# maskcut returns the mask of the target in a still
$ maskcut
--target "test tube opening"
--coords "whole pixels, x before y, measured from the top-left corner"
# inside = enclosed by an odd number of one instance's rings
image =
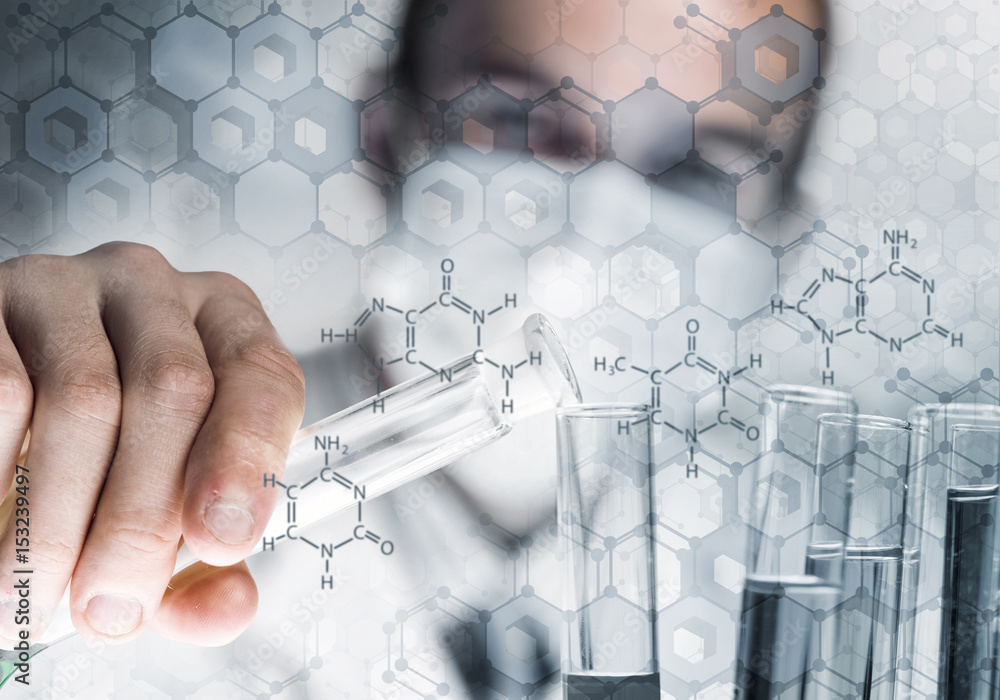
[[[494,399],[504,412],[505,419],[512,423],[555,407],[580,403],[582,399],[578,382],[567,354],[549,321],[540,314],[533,314],[527,318],[521,328],[482,350],[478,350],[468,359],[476,364],[488,363],[500,367],[496,372],[484,372],[483,376]]]
[[[655,700],[659,695],[655,624],[656,613],[651,480],[651,452],[648,408],[644,405],[614,403],[567,406],[557,410],[558,466],[559,470],[558,519],[565,556],[564,591],[566,595],[563,662],[563,697],[569,700],[618,697]],[[614,646],[615,654],[606,653],[609,644]]]
[[[745,484],[749,500],[747,569],[737,643],[736,696],[740,700],[772,700],[778,697],[809,697],[817,689],[811,673],[822,649],[820,621],[829,618],[841,594],[850,482],[853,463],[846,449],[819,450],[821,419],[831,413],[855,414],[857,405],[848,394],[836,390],[800,386],[782,385],[772,388],[763,406],[765,451],[757,461]],[[784,636],[788,630],[796,630],[792,644]]]
[[[898,695],[932,694],[942,700],[991,700],[995,681],[990,670],[996,656],[995,617],[998,569],[997,550],[998,479],[997,464],[1000,459],[1000,409],[993,404],[929,404],[912,408],[907,419],[914,425],[907,485],[902,614],[899,655],[902,661],[898,684]]]
[[[911,426],[905,421],[877,416],[829,414],[820,417],[820,455],[848,455],[854,464],[850,484],[849,520],[844,559],[843,592],[834,615],[825,622],[824,647],[827,651],[829,672],[824,673],[823,682],[844,696],[854,695],[871,700],[890,700],[894,699],[902,569],[904,500]]]

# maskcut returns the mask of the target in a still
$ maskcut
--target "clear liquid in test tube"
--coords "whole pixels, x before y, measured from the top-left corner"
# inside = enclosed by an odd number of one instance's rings
[[[854,462],[850,491],[849,524],[845,548],[843,593],[834,616],[830,621],[825,663],[831,672],[824,674],[823,681],[840,696],[871,700],[894,700],[902,564],[904,500],[911,426],[904,421],[874,416],[827,415],[820,418],[820,455],[842,454]]]
[[[998,513],[998,485],[994,479],[947,488],[944,576],[942,590],[939,695],[942,699],[961,698],[972,700],[990,700],[994,697],[988,665],[992,660],[992,631],[997,589],[996,533],[995,525]],[[952,473],[960,473],[969,467],[995,469],[1000,441],[1000,431],[986,426],[957,425],[952,429],[951,450]]]
[[[645,406],[622,404],[585,404],[561,409],[557,413],[558,475],[557,518],[564,557],[565,624],[563,629],[562,680],[564,700],[657,700],[660,696],[655,623],[656,612],[650,428],[649,412]]]
[[[436,470],[507,434],[516,422],[541,412],[581,402],[579,387],[565,351],[547,320],[538,313],[529,317],[522,327],[494,344],[457,359],[437,370],[399,385],[297,432],[290,449],[284,474],[265,486],[282,489],[275,511],[251,555],[303,536],[307,529],[354,506],[362,499],[371,499]],[[43,646],[73,633],[66,592],[56,614],[39,641]],[[175,573],[198,560],[184,545],[179,550]],[[290,526],[287,519],[287,505],[295,503],[296,522]]]
[[[772,390],[765,405],[764,439],[768,451],[757,460],[745,497],[750,500],[748,559],[738,637],[734,699],[739,700],[780,700],[822,697],[811,672],[824,653],[819,620],[825,619],[837,604],[841,592],[852,463],[841,455],[817,455],[820,417],[829,413],[855,414],[857,406],[848,394],[831,390],[781,385]]]
[[[896,697],[934,697],[940,700],[993,700],[990,668],[995,654],[991,622],[995,616],[998,571],[996,537],[998,466],[1000,459],[1000,408],[991,405],[955,404],[934,404],[914,407],[908,417],[913,429],[909,461],[904,540],[902,600]]]

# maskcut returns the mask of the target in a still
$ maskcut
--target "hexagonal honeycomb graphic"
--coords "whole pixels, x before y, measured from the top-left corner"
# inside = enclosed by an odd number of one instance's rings
[[[269,14],[240,30],[234,41],[235,75],[239,80],[242,87],[266,100],[285,100],[308,85],[315,76],[315,66],[317,51],[316,42],[310,36],[309,30],[282,15],[276,16]]]
[[[193,116],[193,146],[200,157],[212,165],[228,172],[242,172],[266,159],[274,146],[276,123],[285,129],[290,128],[290,117],[282,116],[280,123],[264,102],[245,91],[238,89],[216,93],[203,102]]]
[[[296,71],[297,54],[295,45],[276,34],[271,34],[257,43],[253,47],[253,68],[256,73],[272,82],[276,82],[290,75]]]
[[[159,107],[145,100],[135,100],[118,110],[113,110],[110,119],[111,147],[117,158],[138,170],[158,172],[175,163],[178,159],[178,128],[177,123],[180,119],[166,112]]]
[[[24,123],[24,145],[29,154],[44,165],[58,172],[74,172],[97,160],[107,146],[107,114],[102,111],[99,104],[74,88],[61,88],[47,94],[32,104]]]
[[[275,131],[275,148],[286,161],[308,173],[327,174],[352,158],[358,146],[358,117],[352,105],[344,98],[325,88],[302,91],[282,104],[281,118],[282,123]]]
[[[758,74],[774,83],[778,84],[795,76],[799,71],[799,47],[780,35],[775,34],[764,41],[755,48],[755,70]]]
[[[811,501],[796,466],[811,460],[804,448],[778,467],[762,438],[768,389],[781,382],[850,390],[865,413],[903,417],[914,404],[994,403],[998,394],[997,57],[993,33],[998,8],[984,0],[894,7],[865,0],[830,5],[827,19],[803,6],[655,2],[522,4],[516,17],[506,16],[510,3],[443,2],[84,1],[8,3],[0,15],[0,253],[5,261],[34,253],[74,255],[113,239],[151,244],[181,271],[224,270],[247,282],[307,375],[307,424],[506,336],[534,311],[546,314],[566,348],[586,400],[646,405],[651,414],[655,552],[658,673],[640,692],[676,699],[730,697],[742,690],[735,668],[753,499],[768,498],[785,553],[804,540],[795,524]],[[561,696],[562,633],[576,612],[563,610],[562,545],[554,516],[556,455],[549,414],[521,422],[494,446],[306,531],[308,542],[342,544],[331,556],[291,537],[251,562],[261,599],[259,619],[233,643],[207,650],[147,635],[109,651],[70,637],[32,659],[37,692],[85,697],[327,697],[334,696],[543,698]],[[806,669],[753,671],[789,696],[814,682],[839,698],[866,694],[851,673],[870,666],[874,693],[894,683],[896,696],[938,696],[939,656],[899,647],[893,674],[868,661],[867,646],[827,640],[845,620],[854,633],[882,625],[875,589],[851,579],[833,614],[815,620],[824,654]],[[626,579],[644,533],[622,528],[589,559],[623,584],[595,605],[620,620],[637,613]],[[905,493],[900,480],[870,484],[856,498],[887,503]],[[934,629],[941,581],[933,582],[915,626]],[[354,535],[358,525],[396,547],[391,557]],[[809,425],[788,424],[786,442],[808,442]],[[594,645],[608,659],[622,645]],[[945,531],[943,512],[929,526]]]
[[[157,30],[150,44],[151,60],[151,73],[158,85],[183,99],[201,99],[226,84],[227,78],[232,74],[230,68],[232,44],[224,29],[200,16],[182,16]],[[197,67],[193,62],[195,57],[199,57]]]
[[[764,123],[769,123],[773,116],[780,113],[789,105],[804,96],[820,77],[819,46],[824,34],[810,29],[781,11],[780,6],[776,5],[777,10],[746,27],[730,33],[731,40],[722,42],[722,75],[727,97],[758,117]]]
[[[67,107],[63,107],[44,118],[44,139],[46,144],[66,154],[83,146],[88,142],[88,123],[86,117]]]

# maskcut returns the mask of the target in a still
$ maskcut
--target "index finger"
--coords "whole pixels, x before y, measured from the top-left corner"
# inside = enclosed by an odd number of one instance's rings
[[[275,489],[263,487],[265,474],[282,475],[289,446],[304,413],[304,381],[300,368],[279,338],[253,293],[243,284],[222,273],[200,273],[213,281],[212,288],[228,290],[209,294],[195,314],[195,323],[215,378],[214,402],[190,452],[186,476],[182,525],[185,542],[202,561],[217,566],[228,566],[246,557],[261,536],[279,495]]]

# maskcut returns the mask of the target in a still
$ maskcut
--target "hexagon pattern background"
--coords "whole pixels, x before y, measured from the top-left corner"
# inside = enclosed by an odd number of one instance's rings
[[[494,38],[512,62],[557,55],[568,74],[554,85],[534,76],[519,95],[458,69],[468,57],[445,45],[457,86],[438,95],[412,91],[393,71],[403,43],[405,4],[394,0],[197,0],[7,1],[0,6],[0,256],[79,253],[111,239],[156,246],[180,269],[222,269],[243,278],[257,293],[310,380],[306,421],[318,419],[417,373],[452,357],[502,337],[534,310],[546,313],[565,342],[587,400],[645,402],[653,409],[657,638],[663,699],[732,698],[737,619],[746,561],[740,479],[761,452],[762,397],[776,383],[823,385],[854,392],[863,412],[902,417],[914,403],[950,400],[997,402],[1000,395],[1000,274],[997,4],[933,0],[895,5],[865,0],[833,2],[829,27],[808,27],[778,7],[759,7],[741,27],[677,1],[669,33],[645,27],[651,0],[621,0],[621,42],[598,47],[571,20],[593,0],[544,0],[560,34],[550,46],[527,46],[513,29]],[[147,634],[123,647],[94,647],[75,636],[34,659],[35,684],[11,697],[258,698],[560,697],[561,551],[554,514],[555,456],[550,417],[542,417],[448,470],[365,504],[363,527],[395,544],[391,556],[355,533],[359,514],[338,517],[316,528],[316,541],[350,543],[330,558],[293,543],[250,560],[262,596],[259,618],[235,643],[203,650]],[[378,373],[354,344],[326,342],[323,331],[342,333],[379,308],[386,307],[358,330],[358,342],[387,362]],[[784,131],[806,134],[801,152],[777,147]],[[685,70],[702,75],[700,95],[675,80]],[[429,7],[425,25],[448,21],[447,3]],[[409,327],[403,315],[412,309],[422,320]],[[712,129],[730,124],[728,141]]]

